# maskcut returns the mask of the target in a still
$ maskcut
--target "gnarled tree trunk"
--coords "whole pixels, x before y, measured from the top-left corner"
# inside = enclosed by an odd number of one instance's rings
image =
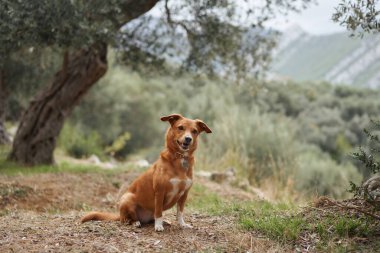
[[[29,165],[46,164],[50,164],[54,163],[53,153],[57,138],[62,128],[65,119],[72,110],[83,95],[91,88],[93,84],[105,74],[107,68],[106,55],[106,45],[97,45],[86,49],[82,49],[70,57],[66,56],[63,68],[55,76],[50,86],[40,92],[32,102],[22,118],[14,140],[12,150],[8,159]],[[147,12],[156,5],[159,0],[128,0],[121,3],[122,12],[119,17],[115,17],[119,22],[120,27],[132,20]]]
[[[104,44],[98,44],[86,49],[82,49],[71,55],[65,52],[63,67],[54,77],[49,86],[41,91],[31,102],[29,107],[23,115],[15,138],[13,144],[9,159],[28,165],[46,164],[50,164],[54,163],[54,159],[53,152],[55,148],[57,138],[63,126],[64,121],[81,98],[106,72],[107,68],[107,62],[106,58],[107,52],[107,46]]]
[[[0,145],[7,144],[11,143],[10,142],[10,139],[6,131],[4,124],[5,119],[6,105],[7,93],[4,81],[4,74],[2,69],[0,69]]]

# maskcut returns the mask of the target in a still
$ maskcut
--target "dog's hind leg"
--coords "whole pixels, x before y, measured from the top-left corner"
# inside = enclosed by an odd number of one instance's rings
[[[120,221],[123,223],[128,221],[132,221],[136,227],[140,227],[142,225],[141,224],[136,214],[136,208],[137,206],[135,202],[135,195],[132,193],[126,193],[121,197],[119,205],[120,215]]]

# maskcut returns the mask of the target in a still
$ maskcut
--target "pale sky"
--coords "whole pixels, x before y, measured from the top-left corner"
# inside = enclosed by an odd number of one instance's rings
[[[331,19],[334,9],[342,0],[313,0],[316,2],[314,4],[310,4],[309,8],[306,9],[299,13],[292,13],[287,16],[277,16],[275,20],[269,21],[267,24],[277,30],[283,31],[290,26],[297,25],[304,29],[306,31],[311,34],[328,34],[336,32],[342,32],[346,30],[337,23],[334,23]],[[160,15],[162,11],[163,1],[161,1],[157,8],[154,8],[151,12],[152,15]],[[245,4],[244,0],[236,0],[238,4],[244,5]]]
[[[345,29],[338,24],[340,23],[334,23],[331,19],[334,9],[343,0],[316,0],[317,4],[313,4],[308,8],[300,13],[293,13],[285,17],[279,17],[269,23],[274,27],[280,30],[284,30],[288,27],[295,24],[301,27],[309,33],[314,34],[326,34],[345,31]]]

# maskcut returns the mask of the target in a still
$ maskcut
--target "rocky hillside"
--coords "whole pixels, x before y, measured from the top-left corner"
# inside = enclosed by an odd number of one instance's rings
[[[375,88],[380,86],[380,36],[368,35],[362,38],[352,38],[346,33],[338,33],[320,36],[310,35],[297,26],[293,26],[283,33],[279,41],[279,45],[276,53],[275,53],[271,71],[276,79],[288,78],[301,81],[312,80],[323,80],[339,84],[348,84]]]

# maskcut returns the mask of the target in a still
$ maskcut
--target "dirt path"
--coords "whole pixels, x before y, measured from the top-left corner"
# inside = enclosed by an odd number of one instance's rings
[[[247,251],[250,247],[251,236],[242,234],[234,228],[232,221],[219,217],[210,217],[194,213],[187,217],[189,222],[196,228],[184,230],[175,225],[166,224],[164,233],[155,233],[152,225],[147,225],[142,228],[136,228],[115,222],[92,222],[84,224],[78,224],[78,219],[82,213],[72,212],[61,214],[39,214],[31,212],[17,212],[0,218],[0,224],[3,229],[0,233],[0,252],[108,252],[161,251],[177,252],[202,251],[220,251],[224,252]],[[175,221],[174,214],[165,214],[166,220]],[[261,240],[261,244],[266,244],[267,240]]]
[[[153,225],[146,225],[141,228],[136,228],[116,222],[91,222],[79,225],[79,218],[85,213],[83,209],[113,210],[114,199],[117,194],[117,188],[123,181],[130,180],[137,175],[126,173],[122,175],[113,176],[98,174],[73,174],[61,173],[59,174],[48,174],[10,177],[0,176],[0,204],[1,208],[0,227],[0,252],[157,252],[245,252],[249,251],[260,252],[284,252],[284,248],[274,242],[255,236],[249,232],[240,230],[234,223],[234,217],[217,217],[200,213],[195,210],[187,210],[187,221],[192,224],[195,228],[183,230],[175,222],[174,210],[167,211],[164,215],[165,219],[170,223],[165,225],[165,230],[162,234],[154,232]]]

